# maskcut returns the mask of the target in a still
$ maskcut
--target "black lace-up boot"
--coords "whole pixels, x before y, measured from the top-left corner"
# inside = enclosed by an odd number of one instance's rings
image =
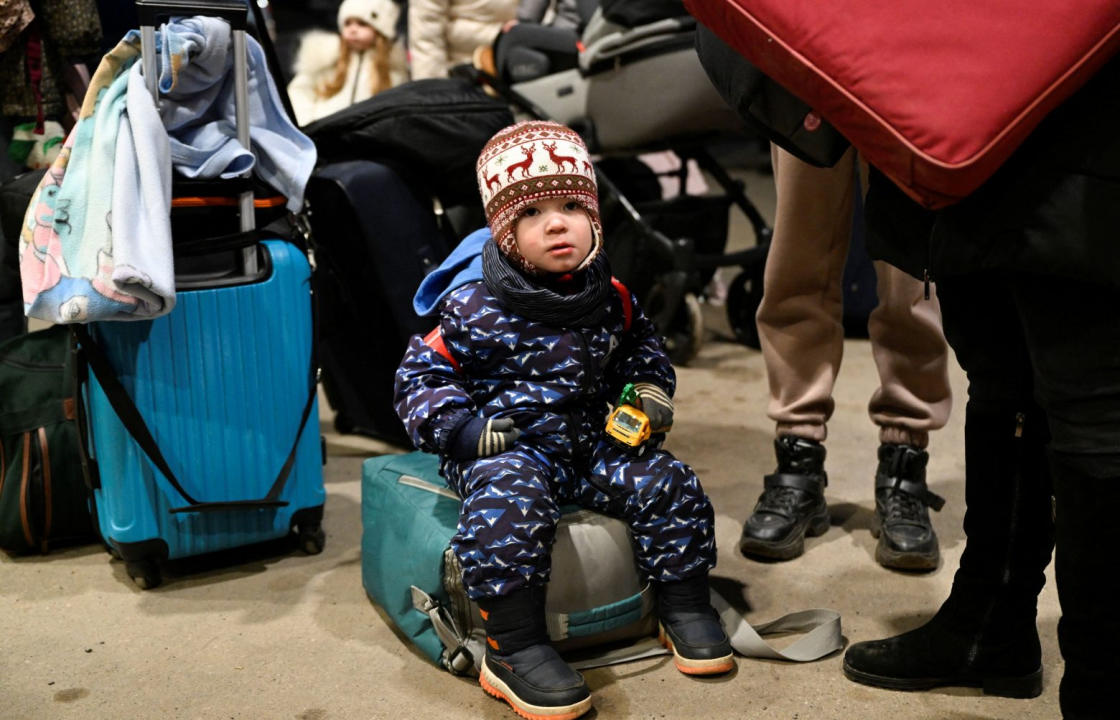
[[[548,718],[552,720],[572,720],[586,713],[591,707],[590,692],[582,676],[568,665],[549,643],[544,612],[545,588],[532,587],[503,596],[478,600],[487,633],[487,649],[480,676],[480,684],[487,693],[505,701],[520,715],[527,718]]]
[[[928,454],[923,450],[904,444],[882,444],[878,451],[879,464],[876,474],[875,492],[876,510],[871,529],[872,535],[878,539],[875,560],[886,567],[909,570],[931,570],[936,568],[940,559],[938,539],[930,521],[929,508],[939,511],[944,506],[944,499],[929,490],[926,484],[926,469]]]
[[[676,582],[660,582],[656,584],[660,642],[672,651],[677,670],[689,675],[709,675],[726,673],[735,668],[732,646],[723,628],[718,614],[711,604],[708,577],[706,573],[698,577]]]
[[[1042,690],[1041,649],[1036,624],[1037,597],[1043,586],[1054,539],[1050,472],[1044,450],[1048,435],[1043,414],[1035,408],[1028,413],[978,411],[969,403],[966,419],[966,512],[963,524],[967,540],[949,597],[930,621],[911,631],[888,639],[855,643],[845,653],[843,668],[849,680],[892,689],[916,690],[942,686],[980,686],[986,694],[1024,698],[1037,696]]]
[[[820,442],[791,435],[777,437],[774,442],[778,464],[775,473],[764,477],[764,490],[743,529],[740,545],[741,552],[749,557],[770,560],[789,560],[804,553],[804,537],[824,534],[830,526],[830,519],[824,494],[827,478],[824,468],[825,448]]]

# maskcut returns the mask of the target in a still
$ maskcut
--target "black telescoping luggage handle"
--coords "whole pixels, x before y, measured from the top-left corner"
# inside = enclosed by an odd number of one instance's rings
[[[286,90],[287,83],[284,71],[280,64],[273,42],[267,31],[263,10],[255,0],[135,0],[141,26],[158,26],[161,21],[177,16],[205,15],[219,17],[229,22],[232,30],[247,30],[249,11],[253,15],[258,34],[258,40],[263,48],[267,65],[276,81],[282,104],[288,117],[298,127],[291,101]]]
[[[176,491],[187,501],[190,505],[170,509],[171,513],[283,507],[290,503],[278,499],[294,464],[300,440],[308,420],[317,391],[316,383],[312,380],[310,392],[304,407],[293,445],[278,475],[265,497],[257,500],[207,502],[196,500],[185,490],[168,465],[138,409],[121,383],[101,348],[94,340],[84,325],[76,324],[71,326],[85,354],[89,366],[93,371],[111,405],[128,432],[152,462],[164,475]]]
[[[222,18],[228,22],[233,30],[245,30],[247,26],[248,4],[245,0],[135,0],[141,26],[156,26],[160,21],[172,17],[202,15]]]

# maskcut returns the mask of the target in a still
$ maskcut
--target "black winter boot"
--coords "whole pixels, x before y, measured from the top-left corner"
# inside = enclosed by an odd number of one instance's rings
[[[1115,684],[1120,675],[1120,655],[1116,652],[1120,638],[1120,620],[1117,616],[1115,586],[1118,570],[1117,555],[1111,549],[1114,542],[1116,509],[1120,504],[1120,478],[1084,465],[1076,458],[1055,453],[1053,465],[1055,488],[1056,534],[1056,580],[1062,613],[1058,626],[1058,639],[1065,666],[1059,692],[1062,715],[1066,720],[1100,720],[1118,717]],[[1099,465],[1103,457],[1090,459],[1090,465]],[[1116,457],[1108,458],[1115,468]]]
[[[850,680],[881,687],[912,690],[943,686],[982,686],[983,693],[1011,697],[1036,697],[1042,690],[1041,650],[1036,625],[1036,607],[1053,544],[1050,473],[1043,448],[1047,440],[1044,416],[1036,409],[1029,414],[977,411],[970,402],[966,419],[966,511],[964,526],[967,542],[949,597],[931,620],[915,630],[887,639],[853,644],[844,655],[844,672]]]
[[[938,539],[929,519],[929,508],[939,511],[944,506],[944,499],[929,490],[926,484],[927,451],[905,444],[882,444],[879,448],[875,488],[876,510],[871,529],[872,535],[878,539],[875,558],[884,567],[909,570],[934,570],[940,559]]]
[[[827,478],[824,468],[825,448],[820,442],[791,435],[778,436],[774,442],[778,465],[775,473],[764,477],[764,489],[751,515],[745,523],[740,542],[740,552],[749,557],[768,560],[789,560],[804,553],[804,536],[818,536],[824,534],[830,526],[830,517],[824,495]]]
[[[673,652],[675,665],[680,672],[691,675],[709,675],[730,672],[735,666],[732,647],[715,609],[711,606],[708,574],[682,581],[656,583],[657,608],[659,620],[659,641]]]
[[[478,600],[487,633],[487,649],[480,676],[480,683],[485,692],[507,702],[517,714],[527,718],[548,718],[552,720],[572,720],[586,713],[591,707],[590,692],[582,676],[568,665],[549,643],[544,613],[545,588],[532,587],[503,596]]]

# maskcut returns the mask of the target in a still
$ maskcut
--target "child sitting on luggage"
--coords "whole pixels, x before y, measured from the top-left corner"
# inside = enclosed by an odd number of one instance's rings
[[[653,325],[624,287],[612,280],[603,244],[595,178],[585,145],[575,132],[557,123],[529,121],[500,130],[484,148],[475,167],[492,237],[482,248],[482,279],[451,290],[441,303],[439,326],[425,337],[413,336],[396,376],[396,408],[415,444],[441,456],[441,473],[463,499],[457,533],[452,542],[468,593],[482,611],[488,646],[480,679],[483,688],[526,716],[577,717],[592,706],[586,683],[549,645],[544,610],[551,549],[561,504],[573,503],[626,520],[631,530],[639,572],[655,584],[661,641],[673,651],[676,667],[685,674],[705,675],[729,672],[734,666],[732,648],[709,599],[708,573],[716,561],[713,509],[692,469],[658,447],[672,424],[675,374]],[[612,444],[604,434],[608,405],[631,382],[655,433],[640,454]]]

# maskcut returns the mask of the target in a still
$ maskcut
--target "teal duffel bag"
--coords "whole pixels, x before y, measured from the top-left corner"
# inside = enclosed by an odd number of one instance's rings
[[[484,650],[484,632],[477,606],[467,599],[458,562],[449,545],[458,523],[460,500],[438,473],[438,457],[418,452],[370,458],[362,466],[362,580],[367,593],[407,637],[435,662],[457,674],[477,674]],[[574,665],[585,668],[665,653],[652,636],[657,628],[650,587],[640,583],[625,523],[581,508],[564,507],[552,553],[552,570],[545,609],[551,639],[560,652],[581,651]],[[610,651],[587,651],[589,647],[610,644]]]

